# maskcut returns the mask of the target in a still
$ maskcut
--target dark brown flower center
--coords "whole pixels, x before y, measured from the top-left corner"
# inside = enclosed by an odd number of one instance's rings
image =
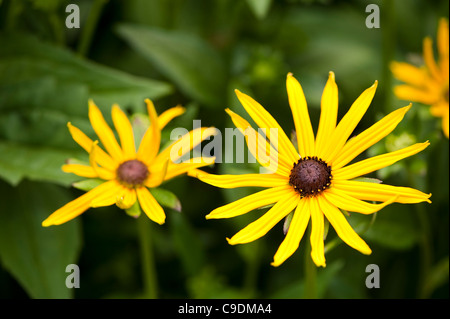
[[[130,187],[138,186],[143,184],[149,174],[148,168],[145,164],[138,160],[129,160],[119,165],[116,172],[117,174],[117,179],[123,184]]]
[[[289,182],[296,191],[300,193],[302,197],[314,196],[326,189],[330,186],[332,177],[331,172],[331,167],[327,165],[327,163],[316,157],[311,157],[300,158],[294,165],[289,178]]]

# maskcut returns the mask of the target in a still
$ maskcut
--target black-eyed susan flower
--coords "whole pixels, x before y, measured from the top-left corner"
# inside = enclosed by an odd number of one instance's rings
[[[135,140],[132,126],[125,113],[116,104],[112,108],[112,119],[120,140],[120,146],[114,133],[93,101],[89,101],[89,119],[94,130],[106,151],[99,147],[98,141],[93,141],[78,128],[68,123],[69,130],[74,140],[85,150],[89,153],[89,165],[79,164],[67,164],[62,167],[63,171],[83,177],[100,179],[104,182],[81,196],[60,208],[43,221],[42,226],[58,225],[66,222],[78,216],[91,207],[98,207],[116,204],[119,208],[128,209],[138,201],[141,208],[150,219],[159,224],[163,224],[165,220],[165,214],[163,209],[148,189],[157,187],[163,182],[185,173],[191,169],[212,164],[213,158],[194,158],[187,162],[175,164],[180,158],[206,138],[215,134],[215,129],[200,127],[195,129],[182,137],[160,152],[161,130],[175,117],[183,114],[185,110],[180,106],[169,109],[158,116],[151,100],[145,99],[151,124],[144,134],[136,152]],[[170,152],[174,146],[179,152]]]
[[[377,82],[360,95],[337,125],[338,103],[338,91],[334,75],[331,71],[322,96],[320,121],[316,137],[314,135],[308,112],[307,105],[301,85],[290,73],[287,77],[287,91],[296,131],[298,151],[274,118],[257,102],[247,95],[236,90],[237,97],[256,124],[267,132],[274,127],[278,133],[277,140],[268,134],[267,138],[257,139],[258,145],[247,142],[249,149],[261,164],[269,162],[262,157],[273,156],[278,159],[278,165],[266,165],[272,173],[266,174],[219,175],[210,174],[197,170],[190,173],[206,183],[223,188],[248,187],[263,187],[268,188],[216,209],[207,215],[206,219],[227,218],[234,217],[265,206],[273,205],[266,213],[227,240],[231,245],[251,242],[263,236],[285,217],[293,211],[293,215],[285,238],[276,253],[272,265],[279,266],[296,251],[307,227],[311,220],[311,256],[316,266],[325,266],[324,245],[324,218],[328,220],[340,238],[350,246],[364,254],[370,254],[371,250],[364,240],[354,231],[340,209],[365,214],[371,214],[393,202],[406,203],[430,202],[430,195],[415,189],[368,182],[354,179],[390,165],[402,159],[420,152],[428,146],[428,142],[415,144],[402,149],[349,164],[353,159],[394,130],[411,106],[407,106],[394,111],[353,138],[348,139],[371,103],[377,87]],[[232,111],[226,110],[233,122],[244,135],[250,132],[257,134],[247,121]],[[377,204],[366,201],[382,202]]]
[[[399,99],[418,102],[430,106],[430,111],[433,116],[442,118],[442,129],[447,138],[449,137],[449,34],[448,21],[443,17],[439,22],[437,34],[437,46],[439,57],[437,63],[434,58],[432,38],[426,37],[423,42],[423,56],[425,65],[419,67],[403,62],[392,62],[391,67],[393,74],[397,79],[406,83],[401,85],[395,86],[394,93]]]

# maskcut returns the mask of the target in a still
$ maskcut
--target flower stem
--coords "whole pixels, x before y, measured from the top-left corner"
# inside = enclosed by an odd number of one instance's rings
[[[317,288],[316,284],[317,278],[317,270],[316,266],[313,261],[310,254],[311,248],[310,240],[308,240],[308,246],[305,251],[304,258],[305,283],[305,299],[317,299]],[[309,224],[308,231],[308,238],[310,238],[311,226]]]
[[[141,258],[142,272],[144,283],[144,298],[153,299],[157,298],[158,292],[157,284],[157,280],[154,261],[153,254],[151,235],[150,223],[146,216],[141,216],[137,218],[140,247]]]

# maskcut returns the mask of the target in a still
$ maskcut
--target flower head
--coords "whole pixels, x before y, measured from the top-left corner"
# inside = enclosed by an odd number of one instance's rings
[[[325,266],[324,245],[324,218],[328,219],[339,237],[351,247],[365,254],[370,254],[371,250],[365,242],[352,228],[340,209],[365,214],[371,214],[394,202],[407,203],[430,202],[430,196],[415,189],[368,182],[354,179],[390,165],[402,159],[420,152],[428,146],[428,142],[415,144],[405,148],[350,164],[353,159],[393,131],[409,109],[411,105],[396,110],[353,138],[348,139],[371,103],[377,87],[377,82],[360,95],[337,125],[338,103],[338,93],[334,73],[330,72],[321,100],[321,114],[317,134],[314,138],[305,98],[301,85],[290,73],[287,77],[287,90],[297,136],[298,151],[274,118],[257,102],[247,95],[236,90],[237,96],[245,109],[259,127],[268,130],[274,127],[278,132],[276,142],[272,136],[258,139],[258,145],[251,144],[247,139],[248,148],[261,164],[265,162],[261,159],[269,153],[278,159],[278,165],[266,166],[272,174],[217,175],[196,171],[194,175],[204,182],[221,188],[250,187],[263,187],[268,188],[216,209],[207,215],[207,219],[235,217],[264,206],[273,205],[264,215],[244,228],[227,241],[232,245],[251,242],[263,236],[288,214],[294,212],[285,238],[275,255],[272,265],[278,266],[295,252],[310,220],[311,222],[311,257],[317,266]],[[233,122],[243,133],[253,130],[248,122],[230,110],[226,110]],[[365,201],[376,201],[381,203],[370,203]]]
[[[442,128],[445,135],[449,138],[449,34],[448,21],[443,17],[439,23],[437,35],[437,45],[439,56],[437,63],[434,58],[432,43],[432,38],[426,37],[423,42],[423,57],[425,62],[425,66],[419,67],[403,62],[392,62],[391,67],[394,76],[398,79],[406,83],[395,87],[394,90],[395,95],[400,99],[419,102],[430,106],[430,110],[433,116],[442,117]]]
[[[215,128],[198,128],[190,132],[160,152],[161,130],[175,117],[184,113],[184,108],[179,106],[170,109],[158,116],[151,100],[146,99],[147,107],[151,124],[144,134],[136,152],[135,140],[132,126],[125,113],[116,104],[112,108],[112,119],[120,140],[120,146],[116,139],[114,133],[106,122],[101,112],[91,99],[89,103],[89,118],[94,130],[104,147],[106,151],[98,146],[98,141],[93,141],[80,130],[69,122],[68,127],[73,139],[84,149],[89,153],[89,165],[79,164],[65,164],[62,168],[64,172],[73,173],[82,177],[102,179],[103,183],[60,208],[43,221],[42,226],[58,225],[66,222],[78,216],[91,207],[109,206],[114,204],[123,209],[128,209],[138,201],[142,209],[149,218],[159,224],[163,224],[165,220],[165,214],[162,208],[148,189],[157,187],[163,182],[185,173],[189,170],[212,164],[213,158],[197,158],[187,162],[175,164],[175,162],[203,140],[208,137],[215,134]],[[175,145],[180,151],[175,155],[170,152]]]

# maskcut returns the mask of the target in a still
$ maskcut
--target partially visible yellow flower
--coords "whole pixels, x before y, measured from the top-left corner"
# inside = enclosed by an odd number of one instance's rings
[[[89,118],[93,128],[104,147],[106,152],[98,146],[98,141],[93,141],[80,130],[69,122],[68,127],[73,139],[85,150],[89,153],[89,165],[77,164],[67,164],[62,166],[63,172],[72,173],[82,177],[103,179],[103,183],[57,210],[42,222],[42,226],[58,225],[73,219],[91,207],[109,206],[114,204],[123,209],[128,209],[138,201],[142,209],[149,218],[159,224],[163,224],[165,220],[165,212],[147,188],[155,188],[163,182],[185,173],[189,170],[212,164],[213,158],[196,158],[188,162],[176,164],[174,163],[203,140],[216,132],[215,128],[197,128],[182,137],[160,152],[161,130],[175,117],[184,113],[185,109],[179,106],[170,109],[158,116],[151,100],[145,99],[151,124],[144,134],[137,151],[132,126],[125,113],[116,104],[112,108],[112,118],[120,140],[120,146],[116,139],[114,133],[106,122],[101,112],[91,99],[89,103]],[[180,151],[174,155],[170,153],[173,146]]]
[[[278,132],[276,142],[272,135],[258,139],[258,146],[247,141],[249,149],[262,166],[267,152],[278,160],[278,165],[266,167],[273,172],[268,174],[216,175],[198,171],[188,172],[208,184],[223,188],[250,187],[268,188],[216,209],[207,215],[206,219],[228,218],[238,216],[259,208],[274,204],[264,215],[234,235],[228,242],[233,245],[251,242],[263,236],[287,215],[294,212],[285,238],[275,255],[272,265],[279,266],[296,251],[307,226],[311,221],[311,256],[316,266],[325,266],[324,245],[324,218],[328,220],[340,238],[350,246],[364,254],[370,254],[371,250],[364,240],[354,231],[340,209],[365,214],[371,214],[394,202],[407,203],[430,202],[430,196],[415,189],[368,182],[354,179],[392,164],[404,158],[414,155],[427,147],[429,143],[418,143],[399,150],[352,163],[357,156],[389,134],[403,118],[412,105],[395,110],[373,125],[349,140],[349,138],[371,103],[377,86],[377,82],[361,94],[338,124],[338,91],[334,75],[331,71],[322,96],[320,120],[316,138],[311,124],[305,97],[301,85],[290,73],[287,77],[287,90],[296,132],[298,148],[296,149],[276,120],[257,102],[249,96],[236,90],[237,97],[255,123],[267,132],[272,128]],[[245,119],[230,110],[226,110],[234,124],[244,134],[249,131],[258,134]],[[382,203],[375,204],[370,201],[378,201]]]
[[[448,21],[443,17],[439,22],[437,37],[437,46],[439,57],[438,62],[435,61],[433,52],[432,41],[431,37],[426,37],[423,42],[423,56],[425,65],[420,68],[404,62],[392,62],[391,67],[393,74],[397,79],[406,83],[406,84],[395,86],[394,91],[395,95],[400,99],[418,102],[431,106],[430,110],[432,115],[438,117],[442,117],[442,128],[445,135],[449,138],[449,34]]]

